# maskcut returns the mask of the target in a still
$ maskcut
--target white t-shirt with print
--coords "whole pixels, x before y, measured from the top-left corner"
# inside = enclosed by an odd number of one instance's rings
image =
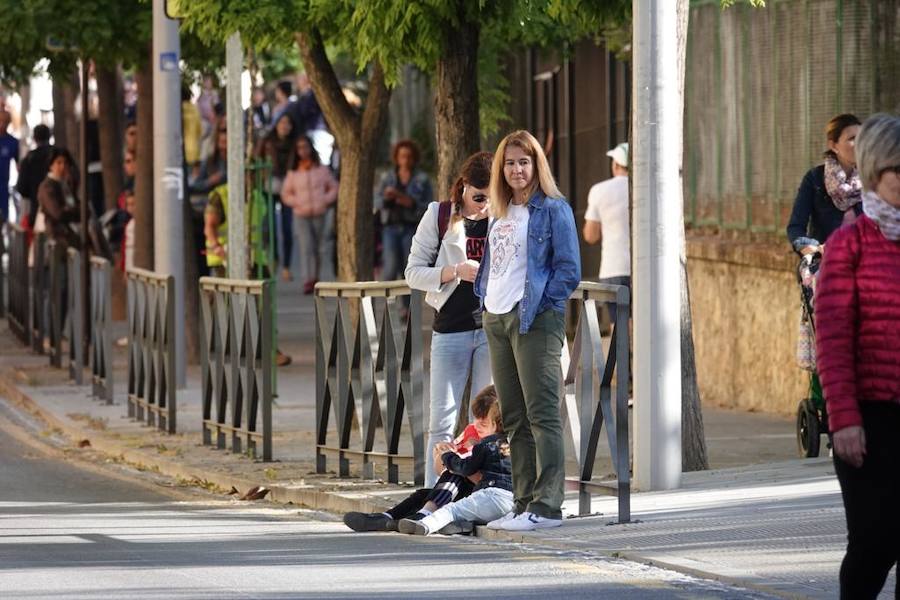
[[[617,176],[594,185],[589,191],[587,208],[584,219],[601,223],[602,236],[600,278],[627,276],[631,274],[628,180],[628,176]]]
[[[527,205],[517,205],[510,203],[506,216],[495,221],[489,233],[489,247],[490,255],[489,276],[485,300],[485,307],[488,312],[495,314],[506,314],[523,298],[527,271],[527,250],[529,211]]]

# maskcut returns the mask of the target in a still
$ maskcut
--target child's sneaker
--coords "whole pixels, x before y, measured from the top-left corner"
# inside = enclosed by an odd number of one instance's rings
[[[361,532],[388,531],[397,531],[397,526],[396,521],[383,513],[372,513],[350,512],[345,514],[343,520],[345,524],[354,531]]]
[[[517,516],[516,518],[508,520],[502,523],[500,528],[507,531],[531,531],[537,529],[557,527],[561,526],[563,519],[556,519],[546,518],[527,511]]]
[[[517,517],[516,511],[511,511],[499,518],[491,521],[486,524],[486,528],[497,530],[502,529],[502,524],[507,521],[508,521]]]
[[[398,531],[401,533],[413,535],[426,535],[430,532],[427,527],[421,521],[410,518],[403,518],[398,523]]]
[[[458,520],[450,523],[440,529],[437,533],[444,535],[472,535],[474,528],[474,524],[472,521],[462,520]]]

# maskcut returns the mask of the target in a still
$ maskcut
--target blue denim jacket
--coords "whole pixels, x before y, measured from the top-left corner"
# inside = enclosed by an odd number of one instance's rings
[[[524,295],[518,305],[521,334],[527,333],[536,316],[549,308],[565,314],[567,300],[581,280],[581,266],[578,236],[573,213],[565,198],[548,198],[539,190],[529,199],[528,244],[528,257]],[[490,258],[489,232],[482,260],[474,284],[475,294],[481,298],[482,308],[488,285]]]

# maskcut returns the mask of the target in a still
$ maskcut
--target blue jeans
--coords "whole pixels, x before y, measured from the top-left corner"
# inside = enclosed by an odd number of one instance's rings
[[[478,490],[464,498],[446,505],[420,521],[428,528],[428,533],[434,533],[453,521],[490,522],[512,511],[514,507],[513,493],[505,489],[494,487],[486,487]]]
[[[615,285],[622,285],[631,288],[631,276],[614,276],[616,277],[602,278],[598,279],[600,283]],[[607,303],[611,324],[615,324],[617,316],[617,303],[611,302]]]
[[[416,227],[412,225],[395,224],[384,226],[382,232],[382,281],[389,281],[404,278],[404,274],[411,247],[412,240]]]
[[[438,442],[448,442],[452,440],[465,386],[471,372],[471,397],[475,396],[479,391],[491,382],[491,369],[486,336],[483,329],[454,333],[432,333],[430,368],[430,415],[426,456],[425,487],[434,487],[437,477],[434,468],[433,446]]]

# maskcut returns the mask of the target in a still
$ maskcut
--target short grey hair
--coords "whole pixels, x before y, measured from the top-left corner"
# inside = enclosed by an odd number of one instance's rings
[[[872,191],[876,187],[880,175],[885,169],[900,165],[900,117],[883,113],[874,115],[867,119],[862,126],[855,140],[855,152],[862,185],[865,190]]]

